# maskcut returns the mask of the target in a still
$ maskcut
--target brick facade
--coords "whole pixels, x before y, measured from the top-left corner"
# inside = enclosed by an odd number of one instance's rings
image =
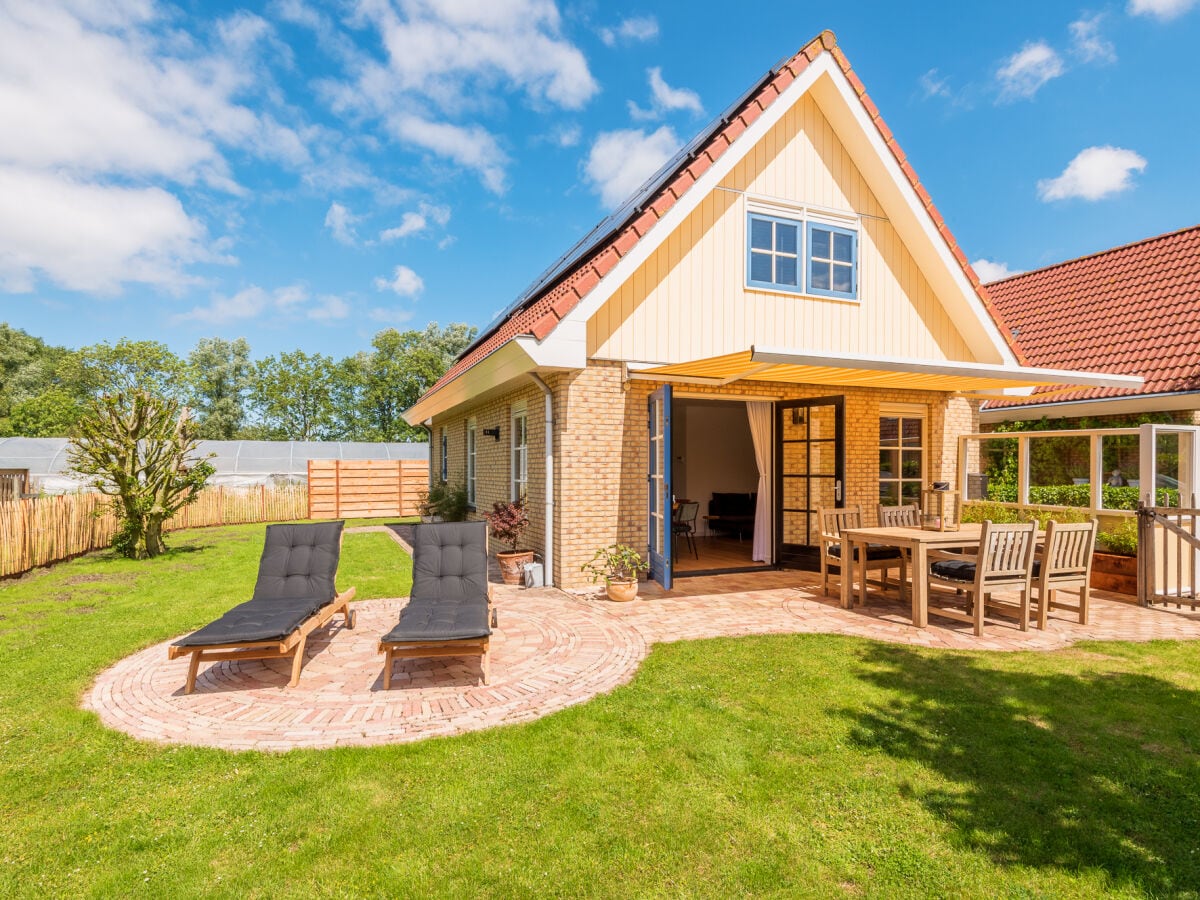
[[[588,583],[579,570],[598,548],[618,541],[644,550],[647,539],[647,400],[656,383],[626,380],[621,363],[592,361],[584,370],[549,377],[555,420],[555,500],[554,583],[562,588],[580,587]],[[730,397],[744,395],[780,400],[838,396],[845,397],[847,504],[862,506],[871,522],[878,499],[880,404],[918,404],[926,408],[926,481],[956,481],[958,435],[978,431],[978,402],[939,392],[757,383],[716,388],[680,384],[676,390]],[[510,497],[511,411],[522,400],[527,406],[530,529],[526,543],[540,553],[545,547],[545,421],[543,392],[533,384],[434,419],[433,449],[436,472],[443,427],[448,437],[450,480],[465,482],[467,421],[473,416],[477,422],[477,507],[471,518],[477,518],[496,500]],[[501,427],[501,441],[482,436],[483,428]]]

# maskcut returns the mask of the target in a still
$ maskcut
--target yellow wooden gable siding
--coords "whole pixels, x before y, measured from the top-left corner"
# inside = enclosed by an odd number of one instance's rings
[[[902,242],[815,101],[806,94],[723,180],[721,188],[712,192],[588,322],[588,355],[593,358],[653,362],[679,362],[740,351],[756,344],[838,352],[977,362]],[[759,291],[745,288],[746,201],[742,192],[862,215],[859,242],[859,303]]]

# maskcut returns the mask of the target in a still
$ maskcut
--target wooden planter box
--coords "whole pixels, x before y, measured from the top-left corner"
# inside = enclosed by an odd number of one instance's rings
[[[1135,600],[1137,595],[1137,557],[1097,551],[1094,553],[1090,584],[1091,588],[1129,595]]]

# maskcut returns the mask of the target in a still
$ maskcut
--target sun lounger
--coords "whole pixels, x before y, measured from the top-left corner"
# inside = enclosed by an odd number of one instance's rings
[[[402,612],[398,623],[379,643],[378,651],[385,654],[383,685],[385,690],[391,687],[393,661],[399,658],[453,657],[481,654],[482,682],[487,684],[490,674],[489,639],[496,621],[487,574],[487,526],[480,522],[421,524],[413,527],[413,585],[409,602]]]
[[[348,628],[354,628],[354,614],[347,604],[355,593],[354,587],[338,594],[335,585],[344,521],[313,523],[268,525],[255,589],[251,600],[237,606],[204,627],[171,645],[169,652],[170,660],[191,654],[185,694],[193,691],[200,662],[293,658],[289,688],[297,685],[308,634],[326,625],[340,611]]]

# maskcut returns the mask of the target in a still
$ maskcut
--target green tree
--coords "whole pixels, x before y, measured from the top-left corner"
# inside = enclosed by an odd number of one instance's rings
[[[189,391],[187,365],[165,345],[159,342],[122,339],[115,344],[106,342],[86,347],[64,358],[59,368],[59,374],[68,389],[84,397],[98,397],[103,395],[145,391],[156,396],[186,402]]]
[[[64,348],[48,345],[42,339],[0,322],[0,435],[65,436],[78,415],[60,419],[51,431],[44,431],[49,425],[43,422],[43,430],[36,433],[27,431],[29,414],[36,412],[37,399],[60,388],[58,370],[63,360],[72,353]],[[14,422],[11,417],[19,407],[25,407],[21,425]]]
[[[254,382],[254,366],[250,357],[250,346],[244,337],[231,341],[217,337],[202,338],[188,356],[187,365],[193,399],[196,405],[199,418],[198,434],[202,439],[227,440],[234,438],[244,426],[246,417],[246,402]]]
[[[338,420],[334,399],[337,392],[338,365],[328,356],[295,351],[266,358],[257,363],[251,397],[263,431],[270,439],[311,441],[338,438]]]
[[[401,415],[450,368],[455,359],[475,338],[477,329],[457,322],[443,329],[431,322],[424,330],[399,331],[392,328],[379,332],[372,341],[372,351],[358,356],[361,385],[358,400],[361,439],[377,441],[420,441],[428,439],[424,429],[408,425]]]
[[[53,387],[39,395],[15,404],[7,421],[7,430],[10,435],[28,437],[61,437],[69,435],[79,420],[83,410],[83,404],[74,396],[62,388]]]
[[[121,523],[113,545],[122,555],[137,559],[158,556],[165,548],[162,532],[163,523],[179,509],[194,502],[214,468],[196,453],[196,428],[189,411],[176,400],[157,397],[145,391],[104,395],[90,401],[67,451],[71,469],[87,477],[94,488],[112,498],[112,508]]]

